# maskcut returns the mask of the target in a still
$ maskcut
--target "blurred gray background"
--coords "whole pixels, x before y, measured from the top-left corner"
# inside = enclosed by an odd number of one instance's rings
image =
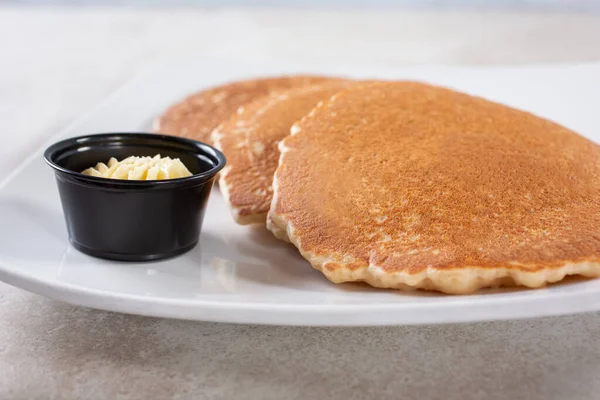
[[[142,6],[179,7],[183,6],[204,7],[242,6],[253,7],[293,7],[346,8],[350,7],[373,8],[390,8],[441,9],[504,10],[536,10],[586,12],[600,12],[600,1],[596,0],[373,0],[369,1],[361,0],[252,0],[248,1],[240,0],[0,0],[0,4],[11,5],[48,5],[91,6]]]

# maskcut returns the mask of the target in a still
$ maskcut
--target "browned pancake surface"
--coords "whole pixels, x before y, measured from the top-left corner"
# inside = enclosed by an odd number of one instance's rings
[[[269,226],[277,236],[291,240],[314,266],[335,282],[361,280],[380,287],[417,287],[453,293],[466,293],[489,285],[518,284],[534,287],[562,279],[567,274],[598,276],[600,272],[600,153],[597,145],[561,126],[530,114],[454,91],[417,83],[396,82],[351,88],[333,97],[295,126],[296,134],[285,139],[280,145],[283,155],[275,176],[275,198],[269,216]]]
[[[353,83],[349,81],[336,81],[324,84],[293,89],[264,96],[245,105],[234,115],[216,129],[213,135],[216,144],[227,156],[228,162],[220,177],[219,185],[231,209],[234,219],[240,224],[264,223],[272,198],[272,183],[274,171],[277,167],[280,154],[277,145],[285,137],[289,135],[291,126],[308,113],[322,100],[326,100],[339,91]]]
[[[166,134],[189,138],[211,144],[211,132],[217,125],[236,111],[238,107],[258,97],[276,90],[280,90],[323,82],[334,78],[314,76],[286,76],[278,77],[257,79],[235,82],[201,91],[190,96],[168,108],[155,122],[154,131]]]

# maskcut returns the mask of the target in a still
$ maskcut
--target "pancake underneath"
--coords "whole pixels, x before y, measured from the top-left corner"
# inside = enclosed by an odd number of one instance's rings
[[[396,82],[353,87],[332,97],[294,126],[294,134],[280,142],[281,158],[273,181],[274,195],[267,224],[277,237],[291,241],[311,264],[333,282],[364,281],[375,287],[403,289],[419,288],[457,294],[472,292],[482,287],[519,285],[534,288],[562,280],[566,275],[600,276],[600,153],[598,146],[568,129],[534,115],[454,91],[418,83]]]
[[[155,132],[188,138],[211,144],[210,136],[213,129],[220,123],[236,111],[238,107],[256,98],[276,90],[281,90],[324,82],[335,78],[313,76],[283,76],[239,81],[204,90],[194,94],[171,106],[155,120],[153,128]]]
[[[326,100],[344,88],[349,86],[354,82],[337,81],[324,84],[293,89],[264,96],[245,105],[228,120],[213,131],[213,140],[216,146],[227,155],[227,165],[220,176],[219,185],[235,221],[240,224],[265,223],[272,198],[272,185],[273,175],[278,164],[280,154],[277,146],[280,141],[288,135],[293,124],[308,113],[322,100]]]

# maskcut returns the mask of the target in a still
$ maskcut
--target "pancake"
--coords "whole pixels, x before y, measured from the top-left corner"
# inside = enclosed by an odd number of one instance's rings
[[[155,120],[153,130],[160,133],[188,138],[212,144],[210,134],[217,125],[236,111],[238,107],[249,101],[273,91],[308,85],[327,81],[335,78],[313,76],[286,76],[239,81],[231,83],[198,92],[169,107],[160,117]]]
[[[213,134],[213,140],[216,146],[227,155],[227,165],[220,175],[219,186],[230,208],[234,220],[240,224],[265,223],[272,197],[272,180],[280,155],[277,146],[280,140],[289,135],[290,127],[314,108],[319,101],[327,99],[344,88],[352,84],[350,81],[337,81],[320,85],[303,87],[275,93],[257,99],[245,105],[234,115],[216,129]]]
[[[505,106],[450,90],[418,83],[396,82],[354,87],[343,91],[315,109],[292,128],[293,134],[280,143],[281,159],[274,178],[274,197],[269,214],[268,227],[280,238],[290,240],[311,264],[333,282],[363,281],[375,287],[402,289],[419,288],[457,294],[472,292],[483,287],[520,285],[532,288],[559,281],[568,275],[600,276],[600,147],[559,124]]]

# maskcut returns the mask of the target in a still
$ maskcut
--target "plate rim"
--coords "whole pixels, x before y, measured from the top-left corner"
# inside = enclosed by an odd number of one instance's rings
[[[600,287],[576,292],[545,292],[546,288],[531,290],[524,289],[521,293],[529,295],[505,298],[502,293],[483,295],[489,298],[473,300],[471,296],[456,296],[440,297],[441,301],[417,303],[323,304],[283,304],[260,302],[248,303],[233,301],[169,299],[123,293],[116,293],[94,288],[88,288],[59,281],[47,281],[31,275],[18,273],[12,268],[0,263],[0,281],[36,294],[80,306],[135,315],[203,321],[276,325],[307,326],[382,326],[459,323],[522,319],[574,314],[600,310]],[[339,320],[338,317],[352,315],[353,320]],[[537,306],[540,301],[547,303],[541,312]],[[494,308],[498,313],[491,317],[490,308]],[[532,304],[536,305],[535,310],[527,307]],[[379,313],[388,312],[384,319]],[[516,302],[520,308],[510,307]],[[414,313],[421,313],[416,319]],[[485,316],[480,316],[482,308]],[[308,317],[312,320],[301,320]]]

